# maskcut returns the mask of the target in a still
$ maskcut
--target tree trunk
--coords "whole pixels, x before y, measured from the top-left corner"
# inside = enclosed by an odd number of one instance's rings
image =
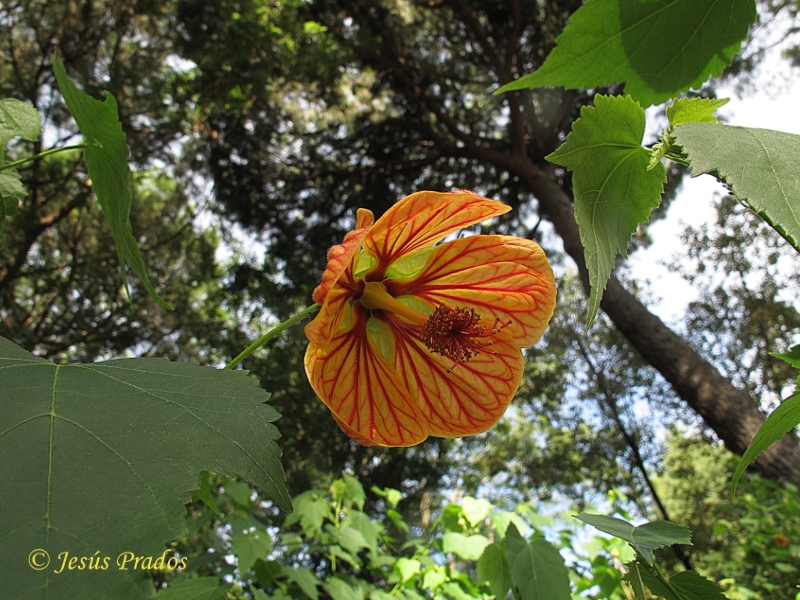
[[[744,452],[766,417],[752,398],[732,385],[715,367],[696,352],[683,337],[676,334],[623,287],[612,273],[602,299],[601,308],[647,362],[659,371],[684,401],[695,410],[731,451],[740,454]],[[584,286],[588,289],[588,277],[578,227],[573,215],[573,203],[557,182],[554,169],[540,170],[528,162],[528,167],[518,174],[527,181],[539,202],[542,213],[550,219],[564,243],[565,250],[577,264]],[[763,475],[773,478],[786,479],[800,483],[800,445],[794,433],[790,432],[761,455],[753,465]]]

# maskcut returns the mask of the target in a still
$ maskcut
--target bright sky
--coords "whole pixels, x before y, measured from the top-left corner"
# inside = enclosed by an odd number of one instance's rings
[[[633,276],[638,280],[650,280],[653,292],[662,299],[659,303],[650,305],[651,309],[669,324],[675,325],[680,319],[688,303],[697,297],[694,291],[680,276],[669,272],[662,264],[682,255],[679,234],[687,225],[698,226],[714,218],[712,203],[715,194],[725,193],[723,187],[708,174],[696,178],[686,179],[666,218],[650,227],[650,232],[654,242],[648,249],[636,252],[629,261]],[[753,90],[744,93],[742,98],[736,98],[737,91],[727,86],[718,90],[718,97],[732,100],[717,112],[730,125],[777,130],[800,135],[800,69],[790,67],[775,50],[764,60],[764,67],[752,80]]]

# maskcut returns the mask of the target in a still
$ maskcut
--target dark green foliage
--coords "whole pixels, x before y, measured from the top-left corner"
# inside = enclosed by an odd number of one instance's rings
[[[187,572],[164,577],[170,588],[197,575],[207,579],[208,587],[225,577],[234,584],[229,590],[235,598],[326,598],[349,600],[353,598],[490,598],[490,592],[502,598],[512,587],[521,598],[548,600],[570,597],[570,590],[581,591],[585,598],[622,600],[618,557],[628,560],[633,554],[622,541],[596,537],[584,545],[587,536],[578,531],[539,514],[531,504],[521,504],[512,511],[499,510],[486,501],[467,496],[436,511],[436,518],[425,531],[410,527],[399,512],[406,501],[397,490],[376,488],[364,490],[357,478],[345,474],[327,486],[303,491],[294,498],[295,512],[285,518],[277,515],[272,506],[258,497],[243,483],[222,479],[206,479],[214,502],[194,502],[190,507],[189,533],[175,545],[175,552],[188,558]],[[563,547],[579,560],[567,565],[556,548]],[[545,531],[557,536],[559,545],[545,540]],[[371,516],[361,511],[368,504],[377,508]]]
[[[738,459],[719,445],[699,436],[686,436],[674,433],[669,438],[663,473],[658,480],[658,487],[673,518],[691,528],[693,544],[688,550],[693,566],[704,575],[721,582],[724,588],[729,589],[731,598],[750,598],[749,591],[766,600],[782,600],[794,597],[799,573],[800,543],[796,533],[800,530],[800,496],[795,486],[775,482],[752,475],[740,484],[740,491],[735,499],[730,496],[728,482],[720,473],[732,473]]]

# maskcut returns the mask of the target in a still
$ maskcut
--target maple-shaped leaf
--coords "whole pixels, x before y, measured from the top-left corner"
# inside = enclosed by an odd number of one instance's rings
[[[3,596],[10,598],[113,598],[121,600],[151,597],[154,589],[142,568],[120,568],[121,553],[158,558],[167,550],[165,543],[183,534],[185,505],[205,470],[251,481],[283,508],[291,507],[279,458],[275,410],[263,402],[269,397],[247,373],[147,358],[128,359],[89,364],[57,365],[31,354],[0,337],[0,480],[4,485],[0,500],[0,562],[3,566]],[[62,568],[72,558],[93,557],[107,568]]]

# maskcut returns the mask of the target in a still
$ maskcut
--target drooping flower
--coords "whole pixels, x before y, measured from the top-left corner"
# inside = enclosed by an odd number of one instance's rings
[[[321,306],[317,317],[304,328],[309,342],[304,365],[312,387],[345,433],[364,445],[412,446],[432,436],[457,437],[486,431],[501,418],[520,383],[523,372],[522,349],[538,341],[552,316],[556,294],[553,272],[541,248],[531,240],[501,235],[478,235],[437,243],[460,229],[508,212],[510,207],[467,191],[448,193],[421,191],[399,201],[375,222],[371,211],[359,208],[355,229],[329,251],[327,268],[312,297]]]

